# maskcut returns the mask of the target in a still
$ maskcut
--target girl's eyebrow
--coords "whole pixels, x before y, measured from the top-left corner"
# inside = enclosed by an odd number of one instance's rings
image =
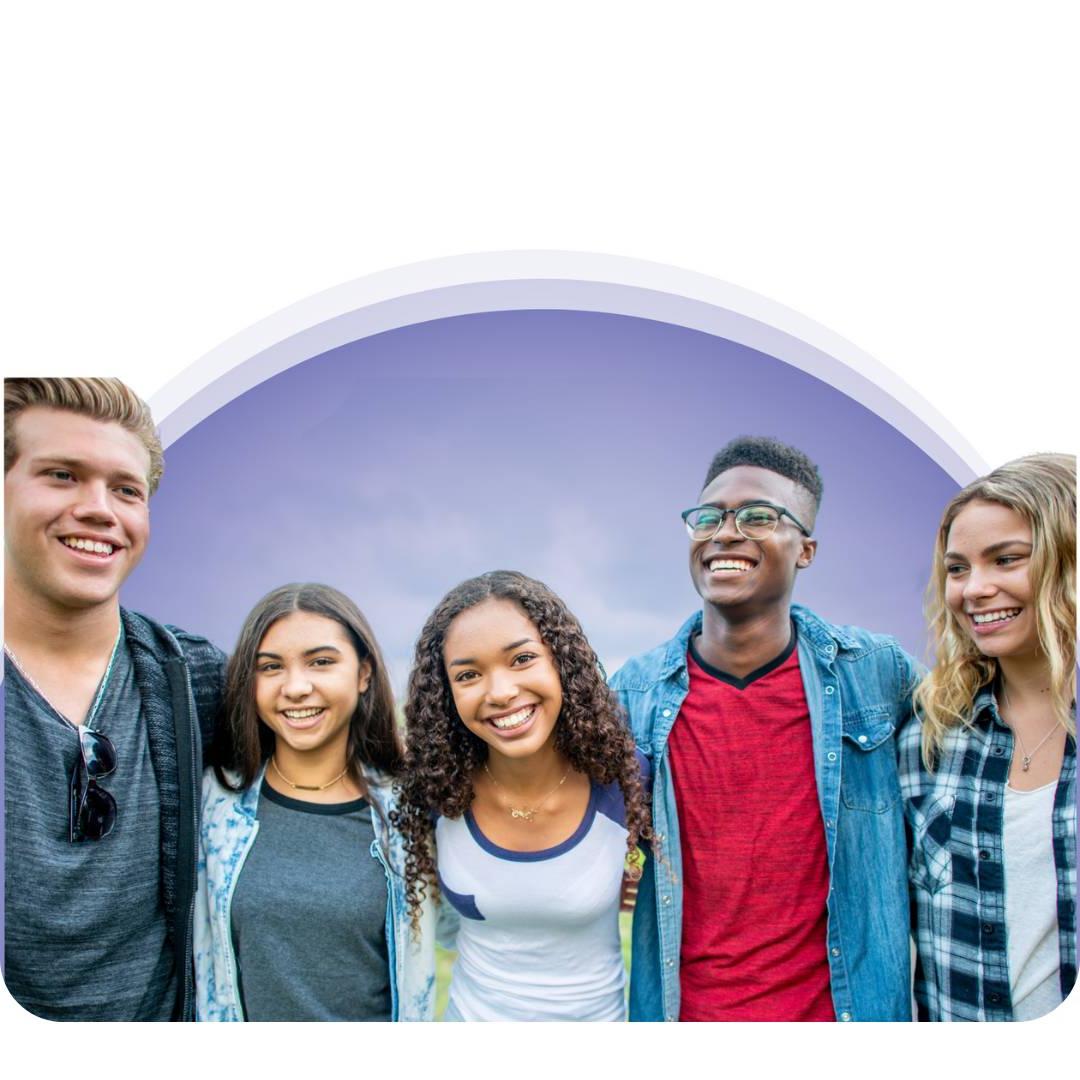
[[[1021,546],[1029,550],[1032,550],[1032,544],[1020,539],[1009,539],[990,545],[982,551],[982,556],[989,556],[995,554],[1004,549],[1015,546]]]
[[[327,651],[336,653],[340,655],[341,650],[333,645],[328,644],[311,648],[304,651],[303,656],[308,656]],[[263,658],[280,660],[282,658],[280,654],[264,651],[260,651],[256,653],[256,659]]]
[[[538,643],[533,639],[527,637],[514,642],[503,647],[503,652],[507,652],[517,648],[526,643]],[[478,662],[473,658],[464,658],[449,661],[448,667],[470,665]]]
[[[989,557],[1005,549],[1015,546],[1023,547],[1028,550],[1032,550],[1033,545],[1025,540],[1019,539],[1008,539],[993,544],[982,550],[980,554],[983,557]],[[966,558],[962,554],[950,551],[945,553],[943,557],[946,559],[954,559],[963,560]]]
[[[532,639],[528,637],[513,642],[504,647],[504,652],[513,650],[527,643],[537,643]]]

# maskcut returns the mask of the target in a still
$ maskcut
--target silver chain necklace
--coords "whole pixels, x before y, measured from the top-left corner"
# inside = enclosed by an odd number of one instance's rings
[[[1011,723],[1009,727],[1019,742],[1022,754],[1022,771],[1029,771],[1032,759],[1054,734],[1060,725],[1056,721],[1031,752],[1027,751],[1019,731]],[[1011,714],[1012,710],[1006,684],[1002,679],[1002,690],[1006,706]]]
[[[111,651],[110,657],[98,688],[90,710],[82,726],[93,731],[93,724],[106,690],[115,661],[123,631],[122,623]],[[75,724],[55,706],[25,669],[11,648],[5,642],[4,651],[22,677],[65,724],[77,730],[79,725]]]

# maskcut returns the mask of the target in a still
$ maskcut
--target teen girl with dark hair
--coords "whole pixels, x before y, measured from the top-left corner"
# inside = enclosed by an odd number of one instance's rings
[[[935,665],[914,694],[916,716],[900,737],[900,773],[912,843],[910,869],[918,962],[914,989],[922,1020],[1026,1020],[1048,1013],[1068,995],[1076,979],[1076,458],[1067,454],[1041,454],[1015,460],[967,486],[947,506],[938,533],[929,598]]]
[[[226,722],[204,782],[195,936],[197,1018],[201,1020],[430,1020],[434,982],[432,934],[420,937],[425,911],[414,910],[414,933],[405,906],[402,839],[391,825],[391,782],[401,772],[402,756],[396,732],[393,697],[381,653],[366,619],[349,598],[324,584],[287,585],[263,597],[246,620],[226,675]]]
[[[446,1018],[453,1020],[620,1020],[625,1017],[624,978],[617,919],[626,859],[651,832],[639,757],[581,627],[561,599],[542,584],[516,572],[496,571],[463,582],[445,597],[428,620],[418,640],[407,701],[408,756],[396,821],[406,840],[406,892],[414,919],[420,918],[425,900],[438,894],[461,918]]]

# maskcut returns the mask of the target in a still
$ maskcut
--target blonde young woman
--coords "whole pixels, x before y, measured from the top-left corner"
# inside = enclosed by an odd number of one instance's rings
[[[1027,1020],[1049,1013],[1072,990],[1076,974],[1076,724],[1076,458],[1059,454],[1040,454],[1010,462],[962,490],[946,508],[937,538],[929,603],[936,664],[915,693],[915,718],[900,735],[901,780],[911,840],[910,878],[913,891],[918,960],[915,991],[921,1020]]]

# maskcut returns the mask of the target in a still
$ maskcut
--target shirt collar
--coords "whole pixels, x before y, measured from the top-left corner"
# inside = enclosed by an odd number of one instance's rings
[[[817,651],[827,658],[841,651],[853,651],[859,647],[858,642],[844,628],[827,622],[804,605],[791,604],[791,614],[802,638],[809,641]]]
[[[999,727],[1007,728],[999,713],[997,702],[992,683],[987,683],[976,694],[972,707],[972,722],[977,724],[990,725],[996,723]]]
[[[799,604],[792,604],[790,611],[800,637],[809,642],[826,660],[843,650],[853,650],[858,648],[858,642],[841,627],[828,623],[808,608]],[[663,679],[686,669],[686,658],[691,637],[701,632],[704,613],[699,609],[686,620],[668,646],[661,673]]]

